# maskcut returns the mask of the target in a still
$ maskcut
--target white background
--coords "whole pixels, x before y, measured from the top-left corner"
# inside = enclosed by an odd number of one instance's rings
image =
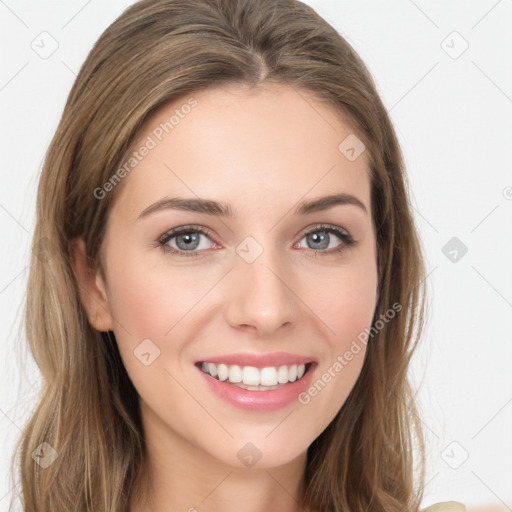
[[[415,215],[427,260],[430,303],[429,322],[411,375],[418,386],[429,456],[424,506],[437,501],[457,500],[466,503],[498,503],[496,510],[512,510],[512,153],[512,0],[453,1],[397,0],[385,1],[311,0],[307,1],[353,45],[371,71],[400,138],[410,178]],[[99,35],[132,2],[119,0],[27,1],[0,1],[1,66],[0,70],[1,146],[0,226],[3,242],[0,246],[0,322],[4,357],[0,372],[0,510],[7,510],[9,495],[8,467],[14,442],[35,400],[39,380],[37,368],[31,361],[17,360],[23,337],[19,332],[35,214],[35,192],[44,154],[54,132],[76,73]],[[45,60],[31,48],[45,30],[58,42],[58,49]],[[441,249],[455,236],[469,249],[454,263]]]

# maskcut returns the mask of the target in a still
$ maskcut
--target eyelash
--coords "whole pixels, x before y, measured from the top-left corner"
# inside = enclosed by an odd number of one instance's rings
[[[157,241],[159,247],[166,253],[170,253],[186,257],[195,257],[200,256],[203,251],[191,251],[177,250],[168,246],[167,243],[173,238],[184,233],[198,233],[203,234],[215,242],[214,237],[210,230],[201,226],[189,225],[185,225],[171,230],[163,234]],[[312,229],[304,233],[301,237],[299,241],[306,236],[318,232],[332,233],[339,237],[343,242],[340,246],[329,250],[313,249],[308,249],[314,253],[314,258],[318,254],[325,256],[331,255],[335,253],[339,253],[356,243],[350,234],[344,230],[330,225],[318,224]]]

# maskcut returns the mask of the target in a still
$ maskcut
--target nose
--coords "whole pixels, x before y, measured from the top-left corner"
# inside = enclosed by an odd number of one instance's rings
[[[228,299],[225,309],[226,320],[232,327],[249,331],[253,331],[260,337],[268,337],[276,334],[280,329],[294,325],[299,317],[300,303],[294,293],[294,278],[289,269],[285,270],[278,260],[278,255],[266,249],[254,262],[248,263],[236,255],[235,267],[230,275]]]

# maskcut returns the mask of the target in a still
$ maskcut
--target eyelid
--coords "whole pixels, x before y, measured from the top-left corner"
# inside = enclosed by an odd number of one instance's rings
[[[163,234],[158,238],[158,242],[165,243],[170,239],[184,232],[185,233],[195,231],[202,233],[209,236],[213,241],[217,243],[215,239],[215,235],[213,231],[205,226],[193,224],[189,224],[173,228]]]
[[[342,227],[330,224],[322,223],[317,223],[308,226],[299,232],[301,239],[305,236],[313,232],[324,230],[327,231],[333,231],[339,234],[339,235],[343,235],[347,237],[352,240],[352,236],[350,235],[349,231]]]

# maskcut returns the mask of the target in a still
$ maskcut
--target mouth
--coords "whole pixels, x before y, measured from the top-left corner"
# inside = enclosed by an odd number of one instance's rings
[[[312,362],[297,364],[285,364],[277,366],[266,366],[261,368],[253,366],[245,366],[221,363],[216,363],[205,361],[200,361],[194,364],[204,373],[210,377],[218,381],[251,391],[270,391],[280,389],[292,383],[303,379],[304,377],[316,363]]]

